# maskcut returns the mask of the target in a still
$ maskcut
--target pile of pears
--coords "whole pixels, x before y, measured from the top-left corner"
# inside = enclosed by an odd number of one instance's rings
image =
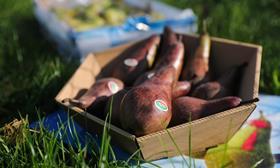
[[[110,114],[112,123],[117,126],[137,136],[142,136],[174,126],[202,118],[240,105],[241,99],[236,97],[241,78],[242,72],[246,67],[246,63],[237,66],[231,67],[220,76],[217,76],[213,73],[209,64],[210,60],[210,56],[211,42],[210,37],[206,31],[201,34],[198,46],[193,55],[187,55],[185,51],[189,48],[184,45],[182,36],[175,33],[166,26],[162,35],[153,35],[148,38],[137,43],[128,48],[106,65],[102,69],[96,78],[96,82],[82,95],[71,99],[66,100],[71,104],[81,108],[94,115],[103,119]]]
[[[77,5],[73,7],[66,7],[54,6],[51,10],[55,13],[57,17],[65,22],[74,29],[78,31],[84,31],[89,29],[94,28],[105,26],[117,26],[123,24],[129,16],[133,17],[149,15],[151,20],[159,20],[165,18],[161,13],[157,12],[151,10],[149,5],[143,9],[138,8],[127,5],[123,0],[90,0],[87,4],[83,4]]]

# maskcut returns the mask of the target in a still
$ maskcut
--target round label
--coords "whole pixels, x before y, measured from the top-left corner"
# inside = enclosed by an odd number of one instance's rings
[[[137,60],[132,58],[129,58],[124,60],[124,64],[131,67],[134,67],[138,65],[138,61]]]
[[[163,100],[157,99],[157,101],[156,99],[154,103],[156,107],[156,108],[162,111],[168,111],[168,106],[167,105]]]
[[[109,81],[108,83],[108,87],[111,92],[114,93],[118,92],[119,90],[119,88],[117,84],[113,81]]]
[[[156,73],[152,72],[148,74],[147,77],[149,79],[154,76],[154,74]]]

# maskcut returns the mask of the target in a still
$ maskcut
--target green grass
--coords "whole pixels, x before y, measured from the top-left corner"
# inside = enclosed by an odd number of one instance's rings
[[[82,148],[78,144],[76,148],[66,145],[60,138],[56,138],[61,136],[58,132],[49,132],[44,129],[41,125],[38,130],[30,130],[29,127],[28,122],[24,122],[18,129],[18,130],[15,134],[8,136],[0,136],[0,163],[1,167],[68,167],[71,165],[77,165],[77,167],[84,167],[87,165],[93,165],[96,161],[97,157],[96,152],[92,149],[98,149],[92,147],[92,144]],[[88,152],[92,152],[92,157],[88,157]],[[63,133],[66,128],[60,128],[63,135]],[[14,141],[8,140],[14,136]]]
[[[65,122],[60,122],[60,128],[56,131],[48,131],[43,125],[43,119],[39,119],[38,125],[34,128],[30,129],[28,118],[23,118],[19,121],[17,120],[5,125],[5,127],[0,128],[0,167],[14,167],[18,168],[23,167],[32,167],[36,168],[47,167],[102,167],[131,167],[132,163],[137,166],[143,162],[138,156],[137,153],[133,154],[126,160],[117,160],[111,145],[110,138],[108,131],[110,128],[110,116],[107,116],[103,131],[101,138],[101,145],[99,146],[96,140],[90,135],[86,136],[87,141],[83,147],[76,130],[73,122],[73,118],[71,117]],[[67,145],[67,141],[72,142],[72,145]],[[138,161],[138,163],[133,162]]]
[[[138,150],[126,160],[117,160],[117,157],[111,145],[111,139],[108,133],[110,126],[110,115],[105,118],[105,123],[101,137],[100,147],[96,140],[90,134],[86,138],[87,140],[83,147],[75,128],[71,126],[75,125],[72,116],[64,124],[61,120],[60,127],[57,131],[48,131],[43,125],[43,119],[39,119],[38,125],[34,128],[30,129],[28,118],[21,118],[21,120],[15,120],[11,123],[5,125],[4,127],[0,128],[0,167],[14,168],[29,167],[37,168],[46,167],[88,167],[112,168],[116,167],[140,167],[140,164],[145,163],[154,167],[159,167],[159,166],[148,161],[141,159]],[[72,142],[72,145],[67,145],[67,141]],[[111,115],[111,107],[110,109],[110,113]]]
[[[30,118],[33,119],[35,112],[35,107],[46,113],[54,110],[55,106],[53,99],[58,92],[74,71],[78,64],[75,62],[67,62],[62,59],[57,52],[52,44],[45,40],[40,30],[40,28],[33,15],[32,6],[31,1],[27,0],[20,1],[14,0],[0,0],[0,51],[0,126],[7,121],[11,121],[20,111],[22,115],[29,114]]]
[[[82,147],[76,135],[75,129],[72,129],[73,132],[72,137],[77,140],[75,145],[72,146],[65,144],[63,140],[58,137],[63,137],[66,132],[66,127],[61,127],[59,132],[49,132],[42,127],[44,126],[40,126],[35,130],[30,130],[29,127],[28,122],[24,122],[21,126],[16,133],[10,136],[0,136],[0,167],[32,167],[36,168],[47,167],[112,167],[128,167],[132,164],[128,161],[119,161],[114,158],[110,159],[107,157],[114,155],[110,145],[110,138],[106,137],[108,134],[103,134],[106,138],[102,140],[102,147],[100,148],[95,144],[97,144],[93,138],[89,143]],[[12,141],[9,139],[15,139]],[[10,138],[14,136],[14,138]]]
[[[20,118],[20,114],[25,117],[27,113],[31,121],[38,119],[35,111],[40,111],[44,115],[54,110],[57,106],[53,99],[61,88],[73,73],[79,64],[74,61],[68,62],[63,59],[56,50],[54,46],[44,38],[39,26],[33,15],[31,0],[0,0],[0,98],[0,127],[14,118]],[[279,58],[280,48],[279,44],[280,34],[280,1],[270,0],[235,0],[237,1],[225,0],[220,1],[214,0],[208,0],[207,2],[202,0],[162,0],[180,8],[191,7],[200,18],[208,13],[208,18],[209,24],[208,28],[211,35],[230,39],[259,44],[263,46],[263,56],[260,87],[262,92],[273,94],[280,94],[280,63]],[[86,153],[90,150],[88,146],[84,148],[79,146],[76,150],[66,145],[60,140],[56,138],[56,133],[50,133],[42,128],[39,129],[39,133],[30,131],[27,122],[20,133],[23,141],[14,143],[10,143],[2,136],[0,136],[0,165],[6,167],[10,161],[13,161],[14,167],[22,166],[23,167],[47,167],[51,165],[54,167],[65,167],[78,164],[78,167],[94,166],[98,162],[103,164],[104,160],[99,160],[100,158],[98,151],[95,157],[89,158]],[[109,144],[109,137],[104,137],[104,145],[101,151],[110,152],[111,148]],[[122,162],[115,160],[107,163],[105,158],[105,164],[115,166],[120,165],[127,166],[128,162]],[[203,13],[204,6],[207,6],[208,11]]]

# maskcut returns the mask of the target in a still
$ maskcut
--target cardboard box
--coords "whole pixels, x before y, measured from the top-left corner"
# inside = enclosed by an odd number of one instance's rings
[[[188,155],[190,150],[193,153],[203,153],[209,148],[225,142],[234,135],[234,134],[242,125],[256,107],[256,103],[250,103],[213,115],[190,122],[147,135],[141,137],[137,137],[123,130],[112,125],[110,131],[112,142],[118,145],[123,149],[131,154],[140,149],[141,155],[145,160],[152,160],[182,154]],[[232,41],[218,38],[212,38],[211,55],[211,62],[217,74],[220,74],[229,67],[243,63],[248,61],[248,65],[244,71],[243,77],[241,81],[241,87],[238,94],[244,101],[258,97],[259,80],[260,72],[262,46],[260,46]],[[105,52],[89,55],[77,70],[70,80],[66,84],[56,97],[56,101],[63,105],[62,100],[65,98],[73,98],[80,90],[89,88],[95,81],[95,77],[103,66],[115,57],[131,44],[127,44],[120,47],[111,49]],[[76,107],[68,107],[70,111],[76,121],[88,130],[101,134],[104,126],[104,121]],[[198,37],[191,35],[184,35],[183,39],[186,49],[186,54],[193,54],[198,43]],[[189,145],[191,143],[191,149]]]

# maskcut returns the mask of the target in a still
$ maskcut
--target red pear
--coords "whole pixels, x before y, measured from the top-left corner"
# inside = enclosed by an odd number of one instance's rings
[[[208,100],[215,98],[219,93],[227,93],[227,92],[223,86],[218,82],[216,81],[212,81],[214,82],[210,82],[204,83],[195,88],[191,94],[191,96],[203,99]],[[229,94],[224,94],[226,95],[221,97],[230,96],[230,94]]]
[[[184,46],[182,42],[178,41],[179,42],[174,43],[167,48],[165,53],[166,54],[162,55],[162,59],[159,60],[155,66],[154,70],[155,69],[159,69],[166,66],[172,66],[175,68],[176,72],[176,78],[174,79],[178,80],[181,72],[182,70],[184,55]]]
[[[120,119],[121,105],[124,97],[128,91],[127,89],[123,89],[121,90],[115,94],[111,96],[107,102],[107,104],[105,110],[105,114],[109,114],[111,110],[111,123],[115,125],[120,127],[121,126],[120,121]]]
[[[204,29],[202,34],[200,37],[200,43],[198,47],[195,52],[195,54],[188,59],[186,64],[183,70],[181,79],[184,80],[191,81],[194,85],[204,79],[204,78],[207,74],[209,70],[209,64],[210,48],[211,42],[210,37],[207,32],[206,29],[206,23],[204,23]]]
[[[237,106],[240,104],[241,100],[239,97],[226,97],[218,99],[210,100],[209,101],[197,98],[185,96],[186,97],[181,97],[176,99],[173,102],[173,111],[172,118],[169,126],[173,126],[188,122],[221,112]]]
[[[180,97],[185,96],[188,94],[191,89],[191,83],[187,81],[180,81],[178,82],[177,82],[173,89],[172,93],[172,97],[173,99],[176,98]]]
[[[172,66],[175,68],[175,80],[177,81],[181,72],[182,68],[183,61],[184,55],[184,47],[182,42],[176,42],[168,47],[167,49],[166,47],[166,51],[162,57],[157,63],[155,67],[152,71],[147,72],[139,77],[134,83],[134,86],[138,85],[142,83],[146,80],[150,78],[160,69],[165,67]]]
[[[104,97],[100,97],[95,100],[94,103],[92,103],[86,110],[85,108],[86,112],[87,112],[94,115],[95,116],[101,119],[105,120],[106,116],[104,112],[107,102],[109,98],[109,97],[102,96]]]
[[[152,77],[153,75],[154,77],[155,71],[156,70],[150,70],[152,71],[148,71],[138,77],[135,81],[133,85],[133,86],[137,86],[137,85],[141,84]]]
[[[88,109],[92,107],[101,101],[116,93],[120,90],[123,89],[124,85],[123,82],[115,78],[105,78],[97,81],[84,93],[81,97],[73,99],[66,99],[63,101],[67,101],[71,104],[79,107],[84,109]]]
[[[153,64],[158,46],[160,41],[160,37],[155,35],[154,35],[149,38],[145,40],[143,40],[135,44],[126,50],[113,60],[103,67],[100,73],[97,77],[98,79],[106,77],[113,77],[117,78],[121,80],[127,85],[132,85],[135,80],[135,79],[149,69]]]
[[[168,125],[172,115],[172,108],[171,103],[172,93],[172,89],[175,79],[175,69],[172,65],[161,69],[155,72],[154,76],[147,80],[143,83],[135,87],[128,91],[124,98],[122,102],[121,107],[120,119],[122,127],[126,130],[138,136],[146,135],[147,134],[165,129]]]
[[[169,66],[171,65],[175,67],[176,71],[176,77],[178,81],[178,79],[182,70],[184,55],[184,46],[180,39],[178,39],[176,33],[172,31],[172,29],[168,27],[165,27],[164,30],[163,36],[161,42],[159,55],[158,53],[158,57],[159,56],[158,60],[155,65],[154,70],[159,69],[164,66]]]
[[[158,55],[161,57],[158,58],[159,60],[163,58],[161,56],[165,55],[166,49],[170,46],[176,43],[177,41],[178,43],[178,39],[176,33],[172,31],[173,30],[169,27],[168,26],[164,27],[164,29],[161,42],[160,44],[159,53]]]
[[[172,92],[172,98],[175,98],[187,95],[190,92],[191,88],[191,83],[187,81],[178,81],[174,86]],[[149,71],[147,72],[143,75],[142,75],[135,81],[134,85],[138,85],[142,83],[148,79],[150,79],[153,75],[154,77],[155,72],[153,71]]]
[[[247,63],[246,63],[239,66],[232,67],[221,76],[219,77],[217,81],[208,82],[200,85],[196,88],[194,90],[192,93],[192,96],[195,97],[204,99],[208,100],[216,98],[219,98],[227,96],[231,96],[236,95],[239,88],[240,82],[244,69],[247,65]]]

